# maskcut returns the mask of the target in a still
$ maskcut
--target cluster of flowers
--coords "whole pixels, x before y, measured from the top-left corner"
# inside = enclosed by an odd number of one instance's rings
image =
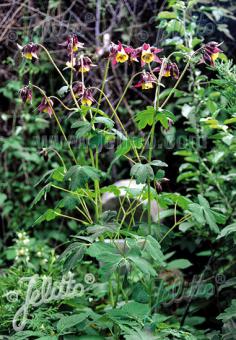
[[[123,46],[121,42],[119,42],[118,45],[112,43],[110,48],[110,52],[109,56],[112,60],[112,64],[115,65],[118,63],[123,63],[127,61],[131,62],[140,62],[142,67],[153,62],[155,62],[161,65],[164,60],[160,58],[156,55],[162,51],[162,49],[157,48],[146,43],[145,42],[142,46],[135,49],[130,46]],[[143,71],[140,81],[134,87],[140,87],[144,90],[147,90],[153,88],[154,84],[157,83],[157,79],[153,73],[160,72],[161,66],[153,68],[152,73]],[[178,80],[179,75],[179,71],[176,64],[169,61],[164,65],[162,72],[162,76],[167,77],[173,77]]]
[[[144,90],[152,89],[157,82],[155,74],[160,72],[162,69],[162,77],[171,77],[177,79],[179,78],[179,70],[177,64],[166,59],[163,65],[163,58],[159,58],[157,54],[163,50],[145,43],[141,47],[135,48],[124,45],[120,42],[117,44],[111,43],[109,54],[112,64],[115,65],[118,63],[133,62],[140,62],[142,67],[153,62],[160,64],[149,72],[144,69],[141,75],[140,81],[133,86],[140,87]],[[96,66],[88,56],[79,55],[79,51],[84,48],[83,43],[79,42],[78,38],[76,34],[71,34],[61,46],[66,47],[68,59],[66,64],[66,68],[70,68],[77,73],[85,73],[90,71],[92,67]],[[215,42],[209,42],[200,49],[202,56],[200,63],[207,63],[214,67],[214,63],[221,51],[219,48],[219,44]],[[75,82],[72,88],[74,93],[75,98],[79,99],[82,105],[91,106],[94,101],[91,89],[85,87],[83,82]],[[38,59],[38,55],[39,45],[32,43],[30,43],[22,47],[18,45],[24,58],[32,60],[34,58]],[[47,112],[51,117],[52,111],[53,101],[43,98],[41,103],[38,108],[40,112]],[[23,102],[32,102],[32,91],[28,85],[19,91]]]

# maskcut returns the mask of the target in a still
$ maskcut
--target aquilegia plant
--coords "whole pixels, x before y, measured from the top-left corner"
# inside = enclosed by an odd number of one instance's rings
[[[60,47],[66,49],[67,58],[63,72],[59,69],[46,47],[40,44],[30,43],[20,48],[23,58],[30,59],[40,59],[40,53],[44,51],[60,76],[63,82],[59,97],[50,94],[40,87],[30,83],[19,90],[23,102],[33,102],[33,91],[39,91],[43,97],[37,111],[49,114],[49,119],[55,119],[70,156],[71,164],[53,146],[43,152],[55,152],[62,166],[51,171],[45,185],[34,200],[33,205],[52,190],[57,190],[62,198],[53,209],[48,209],[35,223],[52,220],[58,217],[76,221],[78,225],[77,240],[68,247],[60,258],[68,271],[81,263],[84,256],[96,259],[94,266],[100,267],[98,281],[107,285],[104,297],[109,307],[116,308],[126,302],[133,311],[129,327],[134,330],[140,325],[152,321],[144,318],[158,310],[158,297],[155,289],[157,276],[165,270],[167,257],[163,253],[166,249],[163,242],[173,229],[185,221],[198,218],[199,209],[205,209],[214,221],[209,226],[215,233],[217,226],[217,216],[211,210],[207,201],[199,194],[199,206],[188,198],[175,193],[162,192],[163,183],[168,180],[163,169],[168,165],[155,157],[155,134],[168,129],[175,123],[175,114],[165,109],[191,64],[205,63],[212,67],[220,51],[218,42],[209,42],[194,52],[174,52],[165,58],[163,50],[145,43],[141,47],[135,48],[119,43],[112,43],[106,58],[106,65],[101,88],[87,85],[86,75],[97,66],[85,53],[84,43],[79,42],[77,35],[73,34]],[[120,115],[118,110],[131,86],[151,93],[153,104],[132,116],[134,129],[131,134],[125,127],[127,120],[124,114]],[[125,62],[131,70],[133,62],[139,64],[140,70],[131,76],[115,106],[105,92],[106,84],[109,80],[109,69]],[[112,166],[122,158],[127,160],[130,165],[130,183],[135,180],[137,184],[136,189],[130,185],[120,187],[112,183],[110,173]],[[114,314],[109,316],[111,323],[101,326],[101,321],[92,320],[96,327],[108,327],[117,338],[127,329],[124,322]],[[84,141],[78,146],[72,144],[63,127],[63,117],[58,117],[61,110],[68,111],[67,119],[73,119],[72,128],[75,132],[75,137]],[[101,156],[104,145],[114,141],[118,143],[109,169],[104,169]],[[111,193],[120,202],[116,211],[103,211],[102,196],[106,193]],[[173,224],[164,227],[161,221],[161,208],[173,207]],[[146,292],[141,299],[134,296],[132,286],[139,283]],[[165,96],[161,96],[165,78],[172,79],[173,86]],[[184,60],[186,65],[180,72],[175,60]],[[156,215],[153,219],[153,202],[157,203]],[[141,210],[138,220],[135,214],[137,209]],[[127,317],[129,310],[127,306],[123,318]],[[80,146],[85,154],[81,158]]]

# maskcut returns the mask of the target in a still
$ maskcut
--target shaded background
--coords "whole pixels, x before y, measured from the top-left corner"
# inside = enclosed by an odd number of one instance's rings
[[[41,86],[50,94],[55,93],[62,85],[58,75],[43,53],[38,61],[31,63],[22,60],[16,44],[24,44],[30,41],[39,42],[47,46],[60,68],[65,67],[66,57],[65,50],[59,46],[71,32],[75,32],[86,47],[86,52],[97,65],[86,78],[86,84],[100,86],[104,70],[109,43],[120,40],[135,47],[139,46],[146,42],[159,47],[164,47],[166,52],[173,50],[173,44],[179,36],[178,29],[167,29],[158,19],[158,15],[161,11],[170,10],[176,1],[101,1],[55,1],[11,1],[0,4],[1,40],[0,54],[1,58],[0,75],[1,88],[0,92],[1,114],[0,112],[1,146],[0,170],[1,174],[0,191],[2,247],[11,241],[14,231],[20,226],[30,228],[39,213],[29,208],[33,198],[38,190],[34,186],[48,167],[56,167],[57,161],[52,154],[46,161],[40,153],[43,147],[47,147],[59,142],[59,149],[64,147],[56,137],[54,123],[49,121],[47,115],[38,115],[37,106],[41,98],[35,94],[33,107],[28,108],[23,106],[18,98],[18,90],[29,81]],[[195,25],[195,34],[204,42],[215,40],[223,43],[223,48],[229,58],[235,58],[235,6],[234,1],[218,1],[214,4],[210,1],[195,1],[194,7],[186,13],[186,23]],[[115,105],[131,75],[139,68],[136,64],[129,68],[127,63],[110,70],[105,90],[110,100]],[[131,87],[118,113],[125,116],[127,130],[132,131],[134,123],[126,117],[133,117],[134,112],[153,102],[153,93],[147,93]],[[183,190],[182,185],[176,186],[179,163],[178,158],[174,157],[175,145],[169,148],[161,142],[156,149],[157,154],[171,165],[167,174],[171,182],[166,186],[167,191]],[[112,180],[129,177],[128,167],[125,162],[112,167]],[[104,170],[108,167],[113,156],[113,148],[101,154]],[[69,135],[73,135],[64,112],[59,112]],[[177,131],[182,132],[181,120],[176,125]],[[43,201],[38,210],[45,211]],[[182,89],[186,89],[186,84],[182,82]],[[53,233],[52,238],[61,238]]]

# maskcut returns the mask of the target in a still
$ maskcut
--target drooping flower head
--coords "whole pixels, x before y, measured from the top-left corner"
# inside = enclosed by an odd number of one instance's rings
[[[32,60],[33,58],[38,59],[38,54],[37,56],[38,50],[39,48],[37,44],[33,43],[29,43],[23,46],[19,46],[21,45],[17,44],[18,47],[21,51],[22,57],[26,58],[27,59]]]
[[[82,82],[77,82],[73,85],[72,89],[76,98],[80,97],[83,93],[85,89],[84,90],[84,86]]]
[[[163,189],[162,186],[163,183],[169,182],[169,179],[165,177],[161,179],[158,181],[153,182],[155,183],[155,187],[156,187],[158,193],[162,192]]]
[[[74,67],[76,71],[81,73],[85,73],[90,71],[91,67],[95,67],[96,66],[89,57],[85,56],[79,57],[75,64]]]
[[[216,42],[210,42],[206,44],[203,49],[203,56],[200,62],[201,63],[210,63],[211,66],[213,66],[215,65],[215,61],[218,57],[220,52],[222,52],[223,51],[219,48],[220,44]]]
[[[161,71],[163,72],[162,76],[165,77],[171,77],[177,79],[179,78],[179,71],[178,67],[176,63],[168,62],[166,64],[165,62],[164,69]],[[153,70],[153,72],[160,72],[161,68],[161,65]]]
[[[91,89],[87,88],[86,88],[83,93],[81,97],[81,104],[87,106],[91,106],[94,101],[94,100]]]
[[[161,62],[159,58],[156,54],[162,51],[162,49],[159,49],[155,47],[153,47],[146,43],[145,42],[141,48],[141,65],[144,66],[147,62],[148,64],[154,61],[159,63]]]
[[[47,100],[44,96],[43,98],[39,106],[38,105],[38,109],[41,113],[42,112],[48,113],[51,118],[53,112],[52,110],[52,107],[54,104],[52,100],[50,99]],[[50,101],[50,105],[49,103]]]
[[[114,65],[118,63],[122,63],[126,62],[129,58],[129,56],[126,49],[128,48],[123,47],[122,43],[120,41],[117,45],[113,43],[112,43],[110,47],[110,52],[109,57],[111,58],[113,66]]]
[[[78,37],[78,36],[74,33],[67,37],[66,41],[63,43],[59,45],[64,46],[67,48],[68,55],[70,56],[75,53],[78,52],[79,48],[83,48],[84,44],[84,43],[79,42]]]
[[[155,83],[156,83],[156,80],[151,73],[147,72],[143,72],[142,76],[141,74],[141,78],[140,81],[134,86],[137,87],[141,87],[143,91],[144,90],[147,90],[153,88]]]
[[[31,104],[32,100],[32,91],[30,87],[28,86],[24,86],[23,88],[19,90],[19,94],[23,102],[26,103],[30,102]]]
[[[84,83],[77,81],[79,82],[75,82],[72,87],[72,90],[75,98],[80,98],[83,93],[85,88],[83,84]],[[65,98],[65,100],[71,100],[73,97],[70,91]]]

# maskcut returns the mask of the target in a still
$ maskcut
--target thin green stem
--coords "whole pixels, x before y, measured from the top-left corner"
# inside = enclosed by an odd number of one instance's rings
[[[107,102],[113,113],[113,115],[110,117],[112,118],[114,114],[114,116],[115,116],[126,137],[128,138],[128,134],[123,125],[118,115],[117,114],[116,110],[114,109],[110,101],[104,92],[102,92],[99,88],[95,87],[91,87],[91,89],[95,89],[97,90],[103,95]],[[137,150],[137,148],[133,144],[132,142],[132,146],[135,154],[139,162],[140,162],[140,158],[138,153]]]
[[[151,233],[151,221],[152,223],[151,218],[151,188],[150,177],[148,180],[148,184],[147,182],[148,186],[148,232],[150,236]]]
[[[181,74],[179,78],[172,89],[171,90],[169,94],[165,100],[160,107],[161,108],[162,108],[166,105],[173,94],[175,90],[178,86],[186,72],[189,66],[191,61],[191,57],[190,57],[184,68],[184,69]]]
[[[67,86],[69,87],[69,83],[68,82],[65,78],[62,73],[59,69],[51,56],[50,52],[48,51],[46,47],[40,44],[37,45],[40,46],[46,53],[49,59],[59,74]]]
[[[189,214],[188,214],[179,220],[178,222],[174,223],[174,224],[166,233],[159,242],[160,243],[164,242],[163,241],[174,228],[185,221],[189,219],[192,215],[190,212]]]
[[[50,96],[49,98],[51,99],[55,99],[68,111],[74,111],[77,109],[73,108],[70,108],[63,103],[58,97],[54,96]]]
[[[153,123],[150,134],[150,143],[149,148],[148,159],[149,163],[151,162],[152,158],[153,147],[155,134],[155,129],[157,121],[156,118],[156,113],[158,109],[159,105],[160,85],[163,73],[166,63],[165,58],[162,63],[162,64],[159,75],[155,93],[154,104],[155,114],[154,118]],[[149,178],[148,181],[148,228],[149,234],[151,234],[151,182]]]
[[[46,47],[42,46],[44,45],[38,44],[38,46],[40,46],[46,53],[49,59],[61,77],[66,85],[67,85],[70,90],[72,97],[75,103],[77,108],[80,109],[80,107],[77,101],[73,91],[72,84],[72,82],[70,85],[64,76],[63,75],[59,68],[57,66],[50,54]]]
[[[97,108],[98,110],[99,108],[101,103],[102,97],[103,92],[104,94],[105,85],[107,77],[110,64],[110,59],[108,58],[106,65],[103,79],[102,83],[101,90],[98,101]]]
[[[232,208],[229,202],[227,197],[223,191],[219,183],[215,177],[215,175],[213,173],[204,162],[205,161],[201,161],[201,164],[206,170],[215,184],[218,190],[222,196],[222,198],[223,198],[228,209],[230,212],[232,209]]]
[[[31,86],[35,88],[40,91],[40,92],[45,98],[52,112],[58,126],[62,134],[64,139],[67,144],[69,151],[72,157],[75,164],[78,164],[76,158],[69,142],[62,127],[58,118],[52,106],[49,98],[43,90],[37,86],[32,84]]]
[[[63,129],[57,116],[54,110],[52,109],[53,114],[55,119],[62,134],[66,142],[72,157],[74,162],[75,162],[76,166],[78,164],[76,158],[69,142],[65,134]],[[50,103],[50,101],[47,102]]]
[[[67,170],[67,169],[63,159],[60,155],[58,151],[52,147],[50,147],[46,150],[51,150],[52,151],[57,155],[61,162],[63,166],[65,173]]]
[[[128,82],[121,97],[120,98],[115,108],[115,111],[117,111],[122,101],[125,96],[126,93],[129,88],[135,77],[143,73],[143,71],[141,72],[139,72],[133,75]]]
[[[78,196],[78,200],[79,199],[81,204],[86,212],[89,219],[90,219],[91,223],[93,223],[93,221],[90,214],[84,199],[80,194],[66,189],[53,184],[50,185],[56,189],[69,193],[73,195]],[[88,198],[87,194],[86,196],[85,194],[84,197]],[[95,202],[90,198],[92,200],[93,204]],[[86,195],[86,192],[85,193]]]
[[[69,219],[71,219],[79,222],[83,224],[88,225],[89,223],[77,218],[67,215],[55,212],[56,215],[62,217]]]

